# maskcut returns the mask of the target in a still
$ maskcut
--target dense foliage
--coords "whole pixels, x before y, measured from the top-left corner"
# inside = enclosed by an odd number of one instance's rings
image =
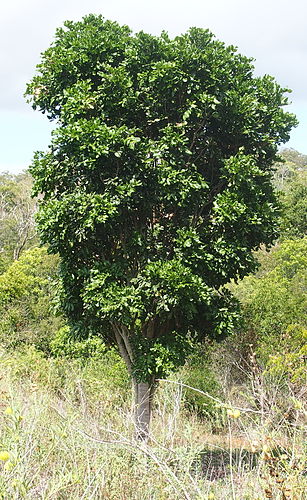
[[[294,237],[301,237],[307,234],[307,167],[300,172],[296,172],[292,181],[287,183],[287,189],[283,196],[283,210],[282,233],[283,237],[289,238]]]
[[[34,248],[23,253],[19,260],[14,261],[0,277],[0,342],[8,349],[19,348],[25,345],[32,345],[46,353],[50,352],[50,340],[64,321],[60,318],[55,317],[52,310],[51,303],[54,298],[54,279],[57,274],[58,258],[54,256],[48,255],[45,248]]]
[[[277,157],[277,145],[288,140],[290,130],[297,120],[281,108],[287,103],[284,90],[270,77],[254,78],[251,60],[238,54],[234,46],[227,47],[206,30],[194,28],[172,40],[164,32],[159,38],[142,32],[132,36],[128,27],[91,15],[78,22],[66,22],[65,27],[57,30],[55,41],[44,54],[27,92],[33,105],[58,123],[49,151],[36,155],[31,171],[35,180],[35,193],[44,193],[37,220],[43,241],[61,257],[62,306],[73,328],[80,334],[96,331],[110,344],[117,344],[130,370],[138,380],[152,380],[183,363],[190,346],[189,335],[220,337],[232,331],[236,313],[234,301],[223,287],[231,278],[241,278],[256,268],[252,252],[262,243],[271,244],[276,234],[276,202],[270,179],[272,166]]]
[[[279,373],[288,373],[291,378],[302,387],[304,381],[307,332],[307,302],[306,298],[307,260],[307,237],[300,239],[286,240],[279,244],[268,254],[264,253],[261,257],[262,263],[258,276],[248,276],[236,287],[235,291],[243,306],[243,317],[244,321],[241,333],[242,338],[246,337],[254,346],[262,366]]]

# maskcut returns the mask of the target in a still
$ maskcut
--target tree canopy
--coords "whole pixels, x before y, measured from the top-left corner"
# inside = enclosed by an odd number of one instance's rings
[[[261,243],[270,244],[276,236],[276,215],[278,208],[271,180],[278,145],[287,141],[291,129],[296,123],[295,117],[282,109],[287,103],[285,92],[270,76],[254,77],[252,60],[240,55],[235,47],[222,44],[207,30],[192,28],[187,33],[172,39],[164,32],[159,37],[143,33],[132,34],[129,28],[90,14],[80,22],[66,22],[64,27],[57,30],[54,43],[43,53],[36,75],[28,86],[27,93],[32,104],[58,124],[48,152],[36,154],[31,170],[35,183],[35,194],[43,193],[37,219],[43,242],[61,257],[61,294],[62,306],[74,330],[81,335],[95,330],[109,343],[117,345],[136,383],[149,384],[183,362],[192,337],[201,339],[208,335],[219,338],[231,331],[237,314],[235,302],[224,286],[232,278],[238,279],[255,269],[256,264],[252,253]]]

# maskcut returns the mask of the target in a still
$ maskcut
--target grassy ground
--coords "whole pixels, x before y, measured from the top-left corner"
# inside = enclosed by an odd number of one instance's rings
[[[124,368],[118,360],[112,356],[103,360],[94,360],[83,363],[78,360],[56,359],[45,359],[34,350],[30,349],[23,353],[9,354],[3,351],[0,358],[0,385],[1,397],[0,420],[1,429],[0,446],[0,499],[61,499],[65,500],[88,499],[132,500],[221,499],[252,500],[270,498],[277,500],[303,499],[306,482],[303,448],[304,411],[302,398],[298,396],[290,401],[290,395],[284,395],[288,416],[277,404],[281,395],[272,389],[270,402],[265,394],[259,406],[251,404],[254,389],[237,387],[227,394],[227,404],[216,405],[216,412],[206,419],[201,419],[184,406],[185,389],[180,382],[180,375],[171,382],[161,382],[156,396],[152,426],[152,437],[147,445],[134,442],[130,389]]]

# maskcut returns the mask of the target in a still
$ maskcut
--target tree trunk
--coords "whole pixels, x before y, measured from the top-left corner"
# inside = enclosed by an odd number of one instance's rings
[[[135,379],[133,372],[133,363],[134,359],[132,347],[130,341],[128,328],[115,322],[111,324],[114,332],[119,351],[127,367],[129,373],[132,379],[135,396],[134,415],[134,419],[136,434],[136,438],[143,441],[147,440],[149,436],[149,428],[151,416],[152,405],[152,401],[155,389],[155,382],[154,378],[148,382],[140,382]]]
[[[154,384],[146,382],[138,382],[134,380],[133,383],[135,394],[135,419],[136,435],[137,439],[144,441],[148,439],[149,435],[149,429],[151,416],[152,404],[152,400],[154,392]]]

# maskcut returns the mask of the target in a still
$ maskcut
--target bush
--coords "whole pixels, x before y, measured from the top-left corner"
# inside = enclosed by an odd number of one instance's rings
[[[246,352],[251,350],[251,344],[262,367],[277,373],[278,367],[283,368],[283,373],[288,374],[289,380],[298,382],[304,364],[306,337],[306,312],[307,306],[306,293],[307,261],[307,237],[300,239],[286,240],[279,244],[268,254],[262,257],[263,264],[257,276],[245,278],[233,289],[243,304],[243,326],[241,332],[240,347],[242,359],[246,358]]]
[[[282,210],[282,220],[281,224],[282,236],[283,238],[302,237],[307,234],[307,171],[297,172],[293,179],[288,184],[288,188],[285,192],[281,194]]]
[[[95,358],[100,358],[104,356],[107,350],[105,344],[102,339],[97,336],[90,337],[83,340],[77,340],[73,339],[70,333],[70,328],[67,326],[63,326],[50,341],[50,350],[52,355],[58,357],[78,358],[82,359]]]
[[[9,374],[10,379],[14,381],[23,380],[32,385],[43,388],[47,391],[52,391],[65,397],[66,392],[74,396],[77,403],[83,393],[88,397],[92,405],[97,405],[102,394],[110,400],[120,402],[130,397],[129,386],[129,378],[126,368],[119,355],[115,351],[110,351],[99,358],[95,357],[84,359],[80,358],[70,359],[66,357],[47,358],[42,351],[37,350],[33,345],[25,345],[22,349],[11,353],[4,350],[0,352],[1,364]]]
[[[275,349],[275,354],[271,354],[267,363],[267,371],[273,375],[282,376],[287,376],[292,384],[299,386],[305,384],[306,380],[307,339],[307,329],[299,325],[289,325],[285,332],[281,337],[278,345]],[[264,348],[267,352],[267,346],[259,345],[259,352]]]
[[[100,380],[109,388],[120,389],[127,391],[129,384],[129,375],[122,359],[115,349],[106,348],[102,339],[97,336],[93,336],[85,339],[79,340],[73,339],[69,326],[64,326],[55,334],[50,343],[50,351],[51,355],[60,360],[67,359],[71,362],[75,360],[79,367],[84,366],[86,375],[89,375],[89,385],[87,389],[91,391],[90,387],[96,387]],[[94,385],[91,383],[95,380]]]
[[[58,261],[57,257],[48,255],[46,248],[34,248],[23,253],[19,260],[14,261],[0,277],[0,343],[10,349],[15,349],[23,345],[33,345],[37,348],[47,353],[49,352],[49,343],[54,333],[64,323],[63,319],[54,315],[51,305],[54,295],[54,279],[57,275]]]
[[[307,237],[301,240],[287,240],[282,243],[272,252],[270,257],[273,264],[273,268],[260,278],[255,277],[244,279],[242,283],[243,289],[248,280],[251,287],[249,296],[245,299],[244,308],[245,323],[253,328],[265,343],[269,338],[269,343],[277,347],[281,336],[291,324],[295,323],[304,326],[306,320],[305,315],[307,303],[305,291],[307,272]]]

